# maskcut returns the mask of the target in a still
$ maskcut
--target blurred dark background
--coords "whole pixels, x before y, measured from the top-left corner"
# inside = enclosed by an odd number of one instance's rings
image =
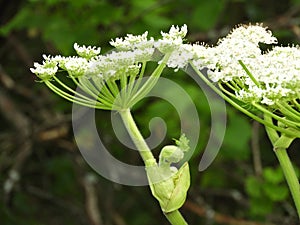
[[[53,93],[29,71],[35,61],[42,62],[42,54],[58,54],[67,55],[74,54],[73,43],[101,46],[103,53],[110,49],[108,43],[111,39],[129,33],[140,34],[147,30],[150,36],[159,37],[161,30],[167,31],[172,24],[179,25],[187,24],[189,31],[187,40],[191,42],[206,42],[214,45],[219,37],[226,35],[236,24],[262,23],[273,31],[283,46],[289,43],[297,44],[300,40],[300,1],[244,0],[161,0],[118,0],[114,1],[102,0],[45,0],[11,1],[1,0],[0,5],[0,225],[51,225],[55,224],[74,225],[139,225],[168,224],[161,212],[157,202],[152,197],[148,187],[133,187],[120,185],[105,179],[94,172],[83,159],[74,141],[71,122],[71,110],[72,104],[60,98]],[[203,172],[198,172],[198,165],[210,132],[210,112],[205,96],[193,80],[181,73],[173,79],[189,93],[197,107],[201,121],[201,129],[200,140],[196,151],[191,160],[192,183],[186,203],[181,210],[189,224],[217,225],[221,224],[236,225],[297,225],[297,216],[281,171],[265,133],[263,127],[237,112],[229,106],[227,130],[222,147],[216,159],[210,167]],[[172,143],[172,138],[178,138],[180,125],[176,113],[167,102],[155,100],[144,100],[135,108],[134,115],[144,135],[149,136],[148,122],[155,116],[159,116],[165,120],[168,127],[168,133],[162,145]],[[138,153],[128,153],[117,140],[110,123],[110,112],[98,111],[96,115],[98,130],[105,131],[102,137],[114,156],[125,162],[141,164]],[[295,142],[289,152],[295,165],[300,165],[299,143]],[[174,72],[170,69],[166,74]]]

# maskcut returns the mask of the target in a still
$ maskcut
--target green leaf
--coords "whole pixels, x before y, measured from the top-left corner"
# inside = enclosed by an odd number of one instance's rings
[[[263,190],[267,197],[268,197],[273,201],[280,201],[284,200],[288,197],[289,193],[289,191],[287,187],[282,185],[266,184],[264,185],[263,186]]]
[[[277,169],[273,169],[273,168],[268,167],[263,170],[263,176],[266,181],[273,184],[278,184],[282,182],[283,180],[284,182],[284,176],[282,171],[281,168],[278,167]]]
[[[251,214],[256,217],[259,216],[264,216],[269,213],[272,212],[273,206],[273,202],[269,200],[262,198],[251,198],[250,201],[250,214]]]
[[[251,176],[246,179],[245,188],[247,193],[252,197],[256,197],[256,198],[261,196],[262,194],[261,187],[261,183],[256,177],[252,176]]]

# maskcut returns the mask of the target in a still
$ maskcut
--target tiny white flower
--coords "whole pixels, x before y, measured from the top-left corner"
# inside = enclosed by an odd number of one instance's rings
[[[178,69],[181,69],[187,66],[190,60],[194,58],[193,46],[188,44],[182,44],[182,45],[173,51],[167,63],[167,66],[175,69],[176,72]]]
[[[153,48],[154,40],[152,36],[148,41],[147,34],[148,36],[148,34],[147,30],[144,34],[140,35],[127,34],[127,36],[123,38],[116,38],[115,40],[111,40],[110,43],[111,45],[120,50],[125,51],[138,49],[142,50],[146,49]]]
[[[58,69],[58,67],[57,66],[51,67],[46,67],[43,65],[37,64],[39,63],[34,63],[34,67],[36,68],[30,68],[31,72],[34,73],[43,80],[46,79],[50,78],[54,75],[55,75]]]
[[[78,55],[84,58],[89,59],[90,59],[100,54],[101,49],[99,46],[98,48],[93,46],[86,46],[88,47],[84,46],[86,45],[80,46],[76,43],[74,43],[74,48]]]
[[[263,96],[261,101],[259,102],[262,104],[268,105],[271,106],[274,104],[274,101],[265,96]]]
[[[140,54],[146,54],[137,50],[135,51],[128,51],[112,52],[104,56],[102,55],[96,57],[89,62],[88,68],[85,74],[93,75],[97,75],[101,74],[104,79],[119,79],[123,72],[128,76],[138,74],[140,66],[138,63],[137,58],[141,59],[141,57],[145,57],[145,55],[141,56]]]
[[[140,49],[138,48],[134,50],[135,60],[137,62],[145,62],[149,61],[153,59],[153,55],[155,50],[153,47],[149,47],[149,48]]]
[[[44,81],[49,80],[55,75],[58,70],[57,62],[51,61],[52,60],[48,57],[45,58],[44,56],[45,60],[44,59],[43,64],[40,64],[35,62],[34,65],[35,68],[30,68],[30,70],[31,72],[36,74],[40,79]]]
[[[159,39],[154,45],[160,52],[164,53],[171,52],[175,49],[179,47],[183,42],[183,40],[187,33],[187,26],[185,25],[183,25],[180,29],[177,25],[175,28],[174,24],[170,29],[168,33],[162,32],[161,31],[162,39]]]
[[[273,44],[277,43],[277,39],[273,36],[271,31],[266,29],[267,28],[257,24],[257,25],[240,26],[232,30],[232,32],[224,39],[235,39],[244,40],[253,43],[257,45],[258,43]]]
[[[180,38],[182,39],[186,36],[187,32],[187,26],[185,23],[181,28],[178,26],[174,27],[176,26],[172,25],[168,33],[166,33],[162,31],[161,32],[162,37],[165,39],[169,39],[169,40],[173,39],[175,40]]]
[[[75,77],[83,76],[86,72],[88,69],[88,62],[85,58],[75,57],[70,57],[65,59],[64,66],[66,70],[69,74],[71,76]]]

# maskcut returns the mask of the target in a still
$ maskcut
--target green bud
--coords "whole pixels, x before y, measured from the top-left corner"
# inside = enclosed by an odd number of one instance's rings
[[[174,139],[176,144],[176,146],[174,145],[168,145],[163,148],[162,149],[159,156],[159,166],[166,167],[167,165],[169,168],[172,163],[178,163],[184,157],[184,153],[188,151],[189,149],[189,141],[183,133],[179,139],[179,140]]]
[[[184,154],[182,150],[179,147],[171,145],[167,145],[169,146],[166,146],[162,149],[160,154],[159,156],[159,160],[160,166],[166,164],[169,166],[172,163],[176,163],[180,161],[184,156]]]

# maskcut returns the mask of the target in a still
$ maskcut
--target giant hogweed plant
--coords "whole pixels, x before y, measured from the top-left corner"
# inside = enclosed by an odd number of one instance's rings
[[[173,68],[175,72],[181,69],[189,73],[193,73],[200,77],[208,86],[233,106],[253,119],[263,124],[271,142],[284,174],[299,216],[300,216],[300,191],[298,179],[293,166],[287,153],[288,148],[293,140],[300,137],[300,104],[298,88],[300,87],[300,50],[298,46],[290,46],[286,47],[276,46],[277,40],[268,29],[260,24],[255,25],[242,25],[237,27],[225,37],[220,39],[215,46],[183,43],[187,30],[186,25],[179,27],[172,26],[168,33],[161,32],[162,36],[158,41],[147,37],[147,32],[137,36],[129,34],[123,38],[117,38],[109,43],[116,49],[105,55],[100,55],[100,48],[73,44],[78,56],[69,57],[57,56],[45,56],[42,64],[35,63],[31,71],[55,93],[72,102],[92,108],[117,111],[120,115],[129,135],[139,151],[145,165],[150,188],[153,195],[159,202],[162,210],[171,224],[188,224],[178,210],[184,204],[190,183],[188,162],[182,162],[184,156],[189,150],[189,140],[184,134],[172,145],[163,147],[157,161],[141,134],[130,111],[134,105],[148,94],[158,81],[165,67]],[[156,67],[148,78],[146,82],[142,82],[146,67],[148,62],[153,60],[159,54]],[[59,78],[67,72],[67,77],[80,89],[80,93]],[[270,50],[264,51],[260,50],[260,43],[272,45]],[[174,167],[174,163],[181,162],[179,168]]]
[[[182,43],[187,31],[186,25],[181,28],[172,26],[168,33],[162,32],[162,38],[158,40],[147,37],[147,32],[141,35],[135,36],[130,34],[123,38],[117,38],[109,43],[116,49],[104,55],[100,54],[100,48],[88,46],[80,46],[75,43],[74,48],[79,56],[68,57],[58,56],[44,56],[44,61],[42,65],[35,63],[31,71],[37,75],[50,89],[60,96],[77,104],[97,109],[108,110],[112,110],[118,112],[121,117],[127,131],[133,142],[138,150],[145,165],[146,172],[152,194],[158,200],[162,210],[171,224],[187,224],[178,210],[185,201],[190,182],[190,176],[188,162],[182,162],[180,168],[176,168],[173,164],[182,161],[186,152],[189,150],[189,140],[184,134],[174,143],[177,145],[170,145],[163,147],[159,155],[159,161],[154,157],[149,147],[140,132],[131,113],[132,107],[140,100],[148,94],[157,82],[173,53]],[[157,57],[159,61],[156,67],[145,81],[144,77],[146,68],[149,61],[153,61]],[[76,89],[68,83],[63,81],[64,75],[66,75],[76,85]]]

